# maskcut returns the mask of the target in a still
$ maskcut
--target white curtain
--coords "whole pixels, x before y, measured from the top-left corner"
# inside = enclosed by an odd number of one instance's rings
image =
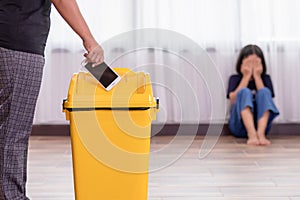
[[[180,58],[195,56],[193,49],[183,44],[174,43],[165,46],[163,50],[155,49],[143,49],[114,60],[112,67],[137,67],[131,65],[139,65],[141,69],[150,72],[152,82],[170,84],[169,88],[154,86],[155,96],[160,96],[162,108],[158,116],[157,123],[209,123],[212,117],[212,106],[216,107],[222,114],[223,109],[217,105],[222,105],[222,97],[214,102],[205,83],[214,78],[223,82],[226,90],[228,78],[235,71],[234,67],[240,48],[250,43],[259,45],[264,51],[267,64],[267,73],[271,75],[275,92],[274,100],[280,111],[280,116],[276,119],[276,123],[300,123],[300,113],[298,79],[300,72],[299,64],[300,54],[300,12],[298,12],[300,1],[296,0],[153,0],[116,0],[104,1],[78,0],[81,9],[91,29],[98,41],[104,44],[106,53],[113,61],[113,56],[125,51],[130,44],[122,41],[105,46],[106,42],[123,33],[137,29],[147,28],[165,30],[181,35],[200,45],[209,57],[204,57],[205,62],[213,63],[221,78],[211,73],[202,72],[202,77],[195,74],[191,65]],[[71,76],[81,68],[83,50],[80,39],[70,29],[53,7],[52,14],[52,25],[46,52],[46,62],[42,87],[36,110],[35,124],[57,124],[67,123],[61,110],[62,99],[66,97]],[[181,73],[185,80],[189,77],[188,81],[197,98],[189,98],[186,88],[186,84],[182,84],[181,78],[175,77]],[[173,75],[169,70],[173,67],[177,75]],[[223,88],[213,88],[220,91],[220,95],[224,93]],[[194,100],[199,107],[195,109]],[[229,109],[227,101],[226,108]]]

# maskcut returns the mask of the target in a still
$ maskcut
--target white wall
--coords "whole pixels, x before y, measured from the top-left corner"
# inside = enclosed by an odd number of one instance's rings
[[[234,67],[238,52],[244,45],[251,43],[257,44],[264,50],[268,68],[268,72],[272,77],[276,96],[274,100],[282,114],[276,119],[276,123],[300,123],[300,113],[298,81],[300,73],[299,61],[300,51],[300,14],[298,10],[300,2],[296,0],[253,0],[249,1],[231,0],[226,1],[212,0],[141,0],[137,1],[129,0],[115,0],[105,1],[77,0],[86,19],[97,40],[104,45],[110,43],[105,48],[106,59],[112,61],[115,56],[126,53],[126,55],[112,62],[114,67],[134,67],[148,64],[142,69],[150,72],[153,82],[162,82],[174,90],[173,94],[160,87],[154,88],[155,95],[161,98],[163,108],[158,118],[158,122],[174,123],[179,122],[194,123],[192,122],[206,123],[211,120],[211,108],[212,100],[205,84],[206,80],[214,80],[213,71],[217,70],[221,75],[216,77],[216,82],[222,80],[226,89],[229,75],[234,73]],[[35,120],[35,124],[60,124],[67,123],[61,110],[62,99],[66,97],[69,83],[72,74],[80,69],[83,51],[80,41],[53,8],[52,17],[52,26],[46,51],[46,62],[42,86],[37,106]],[[129,53],[125,51],[131,45],[130,41],[112,41],[115,36],[140,28],[152,28],[168,30],[185,37],[202,47],[212,59],[205,56],[199,64],[205,75],[207,69],[207,77],[196,74],[191,64],[185,61],[181,57],[195,58],[199,55],[185,42],[174,42],[174,38],[166,37],[164,41],[173,41],[165,50],[173,50],[181,56],[175,56],[171,52],[157,50],[153,51],[141,50]],[[186,93],[185,86],[177,74],[182,74],[188,84],[191,84],[197,98],[198,110],[194,109],[192,102]],[[160,47],[164,44],[154,38],[149,46]],[[213,66],[213,70],[201,67],[203,62],[208,66]],[[179,103],[188,105],[179,105],[175,97],[176,95],[183,100]],[[170,75],[170,68],[176,69],[176,74]],[[220,106],[223,98],[219,98]],[[186,109],[178,109],[178,105]],[[220,94],[225,91],[220,88]]]

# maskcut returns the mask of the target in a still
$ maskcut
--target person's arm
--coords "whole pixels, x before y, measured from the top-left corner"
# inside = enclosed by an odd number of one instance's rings
[[[254,76],[254,79],[257,90],[262,89],[264,86],[263,80],[262,80],[261,76]]]
[[[247,87],[251,78],[251,76],[246,76],[244,74],[239,84],[235,90],[229,93],[229,97],[231,105],[233,105],[235,102],[236,97],[238,92],[243,88]]]
[[[229,93],[229,97],[231,105],[233,105],[235,102],[236,97],[238,92],[243,88],[247,87],[252,76],[252,69],[251,60],[249,58],[245,58],[247,59],[244,59],[241,68],[242,78],[239,84],[235,90]]]
[[[54,5],[58,11],[65,20],[70,26],[79,36],[82,40],[84,46],[87,51],[88,52],[84,55],[88,60],[89,62],[93,62],[95,66],[96,65],[102,63],[104,59],[104,55],[102,47],[100,46],[94,38],[88,26],[81,13],[77,3],[76,0],[51,0]]]

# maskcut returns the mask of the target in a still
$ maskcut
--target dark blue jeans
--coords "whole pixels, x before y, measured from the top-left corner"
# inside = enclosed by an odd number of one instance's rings
[[[233,135],[237,137],[241,137],[246,138],[247,136],[247,132],[242,120],[241,115],[241,111],[247,107],[251,108],[253,114],[254,122],[255,126],[257,126],[257,122],[263,115],[266,111],[270,110],[270,115],[267,126],[266,130],[266,134],[268,133],[271,127],[271,124],[275,117],[279,115],[279,112],[274,103],[272,99],[271,93],[268,88],[264,87],[256,92],[254,99],[253,94],[251,90],[247,88],[242,88],[238,93],[234,104],[231,109],[231,114],[229,120],[229,128]]]

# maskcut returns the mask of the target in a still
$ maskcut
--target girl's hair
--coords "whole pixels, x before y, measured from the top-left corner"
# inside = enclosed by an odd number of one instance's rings
[[[261,60],[262,65],[263,69],[263,70],[262,74],[266,74],[266,65],[264,57],[263,52],[257,45],[253,45],[251,44],[246,46],[240,51],[240,53],[238,59],[237,58],[236,69],[237,73],[241,75],[241,67],[243,59],[244,59],[249,56],[254,54],[258,56]]]

